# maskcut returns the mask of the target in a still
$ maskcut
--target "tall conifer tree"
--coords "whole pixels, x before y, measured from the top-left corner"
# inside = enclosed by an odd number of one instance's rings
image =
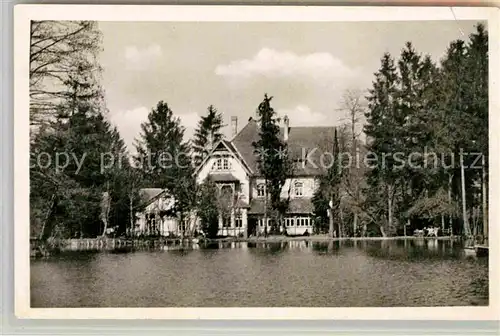
[[[183,140],[185,128],[181,126],[179,117],[175,117],[167,103],[160,101],[148,116],[148,120],[141,125],[141,137],[136,146],[138,154],[135,159],[143,173],[143,179],[145,186],[165,189],[175,198],[175,207],[174,211],[178,217],[183,235],[188,228],[189,212],[195,207],[196,195],[196,183],[193,174],[193,166],[191,160],[189,144]]]
[[[223,125],[222,115],[212,104],[208,108],[207,115],[201,117],[194,135],[193,146],[193,153],[196,166],[205,158],[216,143],[224,137],[221,131]]]
[[[281,199],[281,192],[287,178],[291,177],[293,172],[291,162],[288,153],[287,145],[280,136],[280,128],[279,124],[280,120],[271,105],[272,98],[265,94],[264,99],[259,105],[257,112],[259,124],[259,140],[253,143],[260,173],[265,180],[266,188],[266,201],[269,200],[269,204],[266,204],[265,215],[267,220],[267,208],[272,209],[272,217],[274,220],[274,225],[271,229],[276,232],[279,224],[283,224],[283,218],[288,208],[289,199]]]

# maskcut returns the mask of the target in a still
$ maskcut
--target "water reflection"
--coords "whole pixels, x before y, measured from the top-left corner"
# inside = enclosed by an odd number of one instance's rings
[[[295,240],[279,242],[214,242],[192,246],[169,244],[156,248],[128,253],[69,253],[42,260],[33,260],[31,264],[31,299],[33,307],[132,307],[245,306],[249,307],[270,306],[333,306],[371,307],[376,306],[429,306],[488,305],[488,258],[465,258],[461,242],[432,239],[413,240],[356,240],[316,241]]]
[[[319,241],[297,240],[270,242],[229,242],[225,241],[213,242],[208,242],[197,244],[186,244],[182,245],[169,243],[156,248],[147,248],[148,251],[162,250],[163,251],[178,251],[226,249],[253,250],[260,253],[269,254],[278,254],[286,251],[295,250],[305,252],[312,252],[318,254],[337,254],[343,251],[354,249],[365,252],[367,255],[378,258],[386,258],[390,259],[401,258],[409,260],[427,258],[452,258],[465,257],[463,250],[464,244],[453,240],[425,239],[420,239],[378,240],[339,240]],[[93,253],[79,253],[73,252],[76,258],[85,258]],[[135,250],[130,249],[122,252],[135,252]]]
[[[269,242],[270,241],[238,242],[221,241],[213,242],[176,244],[171,242],[166,242],[162,245],[152,246],[140,249],[131,247],[126,249],[116,250],[109,253],[125,253],[143,251],[159,251],[172,252],[176,251],[185,253],[195,250],[205,250],[228,249],[248,250],[264,254],[277,254],[289,251],[311,252],[317,254],[338,254],[350,250],[362,251],[371,257],[393,259],[401,258],[407,260],[415,260],[429,258],[455,258],[466,257],[463,247],[464,243],[451,240],[433,239],[423,239],[373,240],[332,240],[322,241],[296,240]],[[63,254],[75,260],[90,258],[94,255],[100,253],[95,251],[81,252],[68,251]]]

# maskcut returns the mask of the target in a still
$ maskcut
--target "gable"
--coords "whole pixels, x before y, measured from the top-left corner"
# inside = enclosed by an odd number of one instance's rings
[[[158,188],[143,188],[139,190],[139,205],[135,208],[138,210],[145,210],[155,208],[162,210],[166,210],[173,207],[173,199],[164,189]]]
[[[226,156],[230,157],[239,162],[239,163],[248,175],[250,172],[249,167],[244,161],[241,156],[232,143],[226,140],[220,140],[214,147],[201,163],[201,164],[196,167],[195,171],[195,175],[199,175],[201,170],[205,168],[208,164],[213,165],[213,159],[217,157]]]
[[[216,145],[215,147],[196,170],[196,179],[198,183],[202,183],[208,175],[212,176],[215,181],[223,182],[238,181],[246,180],[249,173],[248,169],[234,149],[231,143],[226,142]]]

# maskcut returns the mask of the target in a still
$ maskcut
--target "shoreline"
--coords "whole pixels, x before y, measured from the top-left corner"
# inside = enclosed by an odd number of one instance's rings
[[[281,236],[256,237],[244,238],[235,238],[231,237],[225,238],[207,239],[207,241],[220,242],[276,242],[299,241],[319,242],[342,241],[374,241],[397,240],[425,240],[429,239],[446,240],[459,240],[463,238],[459,236],[446,236],[432,237],[402,236],[380,237],[338,237],[334,238],[326,235],[313,235],[311,236],[297,236],[293,237]]]
[[[287,236],[275,235],[264,237],[265,236],[247,238],[229,237],[224,237],[212,239],[184,238],[185,239],[175,238],[152,237],[146,238],[109,238],[105,237],[68,239],[56,240],[49,242],[36,239],[32,239],[30,243],[30,256],[34,258],[48,256],[59,253],[64,252],[104,251],[115,252],[127,251],[144,248],[159,248],[163,246],[180,247],[199,246],[201,245],[227,243],[270,243],[303,242],[319,243],[326,242],[351,242],[382,241],[409,240],[451,240],[456,241],[464,239],[460,236],[423,237],[411,236],[373,237],[351,237],[333,238],[326,235],[298,236]]]

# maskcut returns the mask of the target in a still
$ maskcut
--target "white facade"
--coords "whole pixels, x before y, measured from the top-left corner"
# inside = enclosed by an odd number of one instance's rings
[[[244,237],[268,231],[271,226],[270,218],[264,226],[264,217],[266,204],[264,179],[256,176],[258,169],[256,164],[254,150],[251,144],[258,136],[258,127],[256,122],[250,119],[248,124],[240,133],[236,134],[231,142],[223,140],[216,144],[208,156],[197,169],[195,178],[199,185],[209,178],[217,185],[220,194],[228,197],[221,206],[220,196],[216,195],[220,208],[218,236],[240,236]],[[281,197],[290,200],[290,205],[284,220],[286,230],[289,235],[300,235],[313,232],[312,207],[311,200],[317,187],[316,178],[321,173],[317,170],[313,171],[306,167],[299,175],[287,180],[281,191]],[[181,232],[175,219],[167,216],[160,217],[159,213],[163,213],[173,204],[159,198],[146,206],[143,212],[137,214],[139,218],[137,232],[150,233],[153,228],[162,235],[173,234],[177,235]],[[289,132],[285,132],[285,137],[295,146],[294,150],[299,152],[301,148],[311,148],[324,137],[333,136],[333,128],[323,127],[313,128],[291,128]],[[193,231],[200,228],[200,221],[192,215],[188,230]],[[152,220],[159,225],[151,225]],[[289,129],[287,124],[285,130]]]
[[[250,178],[248,172],[239,158],[226,146],[221,142],[213,152],[201,165],[196,173],[196,179],[198,184],[203,183],[208,177],[216,182],[219,192],[225,188],[232,193],[234,205],[227,209],[230,213],[225,219],[221,214],[219,217],[219,230],[218,235],[223,236],[239,236],[244,237],[247,233],[247,209],[245,206],[250,202]],[[201,225],[198,220],[198,227]]]
[[[160,192],[157,196],[153,197],[142,210],[136,213],[136,222],[133,234],[136,236],[144,235],[149,236],[179,236],[183,233],[194,231],[195,227],[195,222],[193,219],[189,220],[183,232],[181,230],[177,218],[170,212],[174,204],[173,198],[164,192]]]
[[[281,198],[287,198],[289,194],[291,199],[300,198],[312,198],[316,189],[316,179],[313,177],[294,177],[286,180],[281,192]],[[265,186],[265,181],[261,178],[256,178],[252,184],[252,198],[263,198],[263,194],[259,194],[259,189]]]

